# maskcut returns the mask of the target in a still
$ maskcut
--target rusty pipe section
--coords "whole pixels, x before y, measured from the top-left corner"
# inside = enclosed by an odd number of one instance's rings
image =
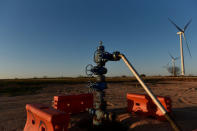
[[[181,130],[172,118],[167,112],[163,106],[156,97],[150,89],[144,82],[140,77],[139,75],[132,65],[128,60],[123,54],[120,54],[119,57],[122,58],[125,63],[133,74],[144,89],[156,105],[161,111],[164,115],[165,117],[169,122],[174,130],[175,131],[181,131]]]

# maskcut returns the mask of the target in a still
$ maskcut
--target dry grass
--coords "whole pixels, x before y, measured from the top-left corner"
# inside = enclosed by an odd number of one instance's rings
[[[79,94],[88,92],[87,84],[88,78],[81,77],[79,78],[66,78],[24,79],[0,80],[0,130],[5,131],[18,131],[23,130],[25,124],[26,118],[26,114],[25,105],[28,103],[41,103],[50,106],[54,96],[58,95]],[[196,126],[197,112],[196,114],[197,106],[197,77],[143,77],[144,80],[154,93],[155,95],[164,96],[169,96],[172,100],[172,106],[174,113],[175,118],[184,131],[190,131],[197,128]],[[142,94],[146,92],[139,85],[134,77],[113,77],[107,78],[108,86],[106,90],[106,99],[108,103],[108,109],[115,112],[120,115],[126,113],[125,107],[127,106],[126,97],[125,97],[127,93],[138,93]],[[133,116],[120,122],[126,127],[130,127],[132,131],[142,131],[149,130],[154,131],[171,130],[170,125],[166,122],[158,123],[158,121],[150,119],[141,119],[132,115]],[[73,116],[73,122],[77,124]],[[82,118],[81,114],[77,119]]]
[[[24,95],[33,94],[44,88],[46,85],[61,84],[83,84],[88,82],[89,80],[94,81],[95,81],[95,78],[83,77],[71,78],[73,77],[65,77],[63,78],[41,78],[23,79],[4,79],[0,80],[0,96],[11,96]],[[155,83],[163,81],[196,81],[197,79],[197,77],[173,77],[155,76],[149,76],[147,77],[142,77],[143,80],[148,83]],[[137,82],[136,78],[134,77],[107,77],[106,80],[109,83],[132,82]]]

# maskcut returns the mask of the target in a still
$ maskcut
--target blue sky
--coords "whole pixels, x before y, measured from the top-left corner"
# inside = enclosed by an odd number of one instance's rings
[[[157,0],[126,0],[122,1],[118,0],[63,0],[56,1],[52,0],[0,0],[0,78],[16,78],[40,77],[47,76],[51,77],[64,76],[74,76],[85,75],[85,67],[88,63],[93,64],[93,54],[100,40],[103,41],[107,51],[112,52],[117,50],[125,54],[140,74],[141,73],[149,75],[169,75],[163,66],[167,64],[170,59],[168,52],[175,56],[180,56],[179,38],[177,34],[177,30],[168,20],[169,17],[182,28],[192,17],[192,22],[185,33],[189,41],[192,58],[190,58],[185,46],[184,50],[186,74],[190,74],[197,75],[197,60],[196,62],[197,54],[197,14],[197,1],[193,0],[175,0],[171,1]],[[121,62],[108,62],[106,66],[108,69],[108,76],[125,75],[131,75],[121,59]],[[180,60],[178,60],[175,65],[180,66]]]

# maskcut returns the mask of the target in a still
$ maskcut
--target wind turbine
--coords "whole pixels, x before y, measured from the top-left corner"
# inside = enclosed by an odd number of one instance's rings
[[[174,57],[169,53],[170,58],[171,56],[172,68],[173,76],[176,76],[176,70],[175,65],[175,61],[179,59],[179,57]],[[170,61],[169,63],[166,65],[169,65]]]
[[[190,21],[185,25],[183,29],[182,29],[178,26],[169,18],[168,18],[171,23],[180,31],[176,33],[179,35],[180,39],[180,47],[181,61],[181,75],[184,76],[185,74],[184,60],[183,51],[182,37],[182,35],[184,39],[189,53],[191,58],[191,55],[189,47],[185,36],[185,32],[190,23],[191,23],[192,19],[190,19]]]

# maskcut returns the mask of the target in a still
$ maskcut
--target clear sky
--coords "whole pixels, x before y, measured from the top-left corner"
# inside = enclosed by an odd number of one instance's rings
[[[190,58],[184,44],[184,50],[186,74],[190,74],[197,75],[197,1],[195,0],[0,0],[0,78],[40,77],[47,76],[51,77],[66,76],[74,76],[85,75],[85,66],[88,64],[93,64],[93,54],[100,40],[103,41],[107,51],[112,52],[117,50],[125,54],[140,74],[141,73],[149,75],[169,75],[163,66],[167,64],[170,59],[168,52],[175,56],[180,56],[179,38],[177,34],[177,30],[168,20],[169,16],[178,26],[183,27],[192,17],[192,22],[186,31],[186,36],[189,41],[192,58]],[[108,75],[112,76],[121,75],[131,75],[122,60],[119,62],[108,62],[106,66],[108,69]],[[180,66],[180,60],[178,60],[175,65]]]

